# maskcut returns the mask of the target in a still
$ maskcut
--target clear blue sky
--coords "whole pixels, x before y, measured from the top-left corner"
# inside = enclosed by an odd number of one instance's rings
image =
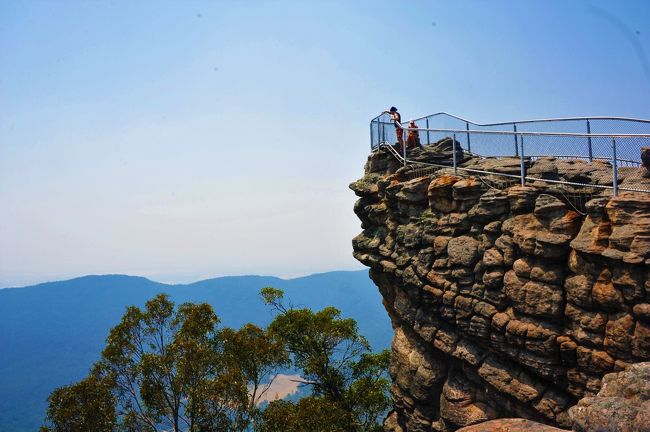
[[[164,281],[186,281],[226,274],[268,274],[289,276],[329,270],[361,268],[351,257],[351,238],[361,230],[352,209],[355,198],[346,185],[360,176],[369,149],[368,121],[381,110],[395,104],[407,119],[443,110],[480,122],[556,116],[613,115],[650,118],[650,1],[253,1],[0,1],[0,286],[19,285],[92,273],[123,273],[141,275]]]

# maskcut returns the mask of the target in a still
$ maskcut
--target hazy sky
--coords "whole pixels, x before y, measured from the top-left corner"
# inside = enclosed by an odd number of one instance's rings
[[[226,274],[266,274],[289,276],[329,270],[362,268],[351,256],[351,238],[361,230],[352,209],[355,198],[346,185],[360,176],[369,150],[369,119],[392,104],[398,106],[406,119],[444,110],[480,122],[556,116],[613,115],[650,118],[650,1],[634,1],[252,1],[0,1],[0,286],[13,286],[86,274],[121,273],[146,276],[163,281],[186,281]]]

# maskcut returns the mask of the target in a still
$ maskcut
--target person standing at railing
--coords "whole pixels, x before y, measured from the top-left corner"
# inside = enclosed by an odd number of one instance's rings
[[[382,112],[390,115],[392,120],[395,122],[395,130],[399,146],[400,152],[401,154],[404,150],[404,145],[403,130],[400,125],[401,123],[401,116],[398,111],[396,107],[392,106],[389,111]]]
[[[410,120],[407,133],[407,139],[406,143],[407,149],[414,148],[422,147],[419,136],[419,131],[417,126],[414,120]]]

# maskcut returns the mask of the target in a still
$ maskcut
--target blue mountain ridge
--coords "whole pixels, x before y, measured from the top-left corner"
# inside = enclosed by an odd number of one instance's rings
[[[367,337],[376,351],[389,347],[392,331],[380,297],[366,270],[356,271],[336,271],[292,279],[262,276],[233,276],[210,279],[188,284],[173,285],[155,282],[146,278],[122,275],[85,276],[69,280],[45,283],[21,288],[8,288],[0,290],[0,431],[36,431],[42,423],[45,413],[47,396],[54,388],[74,382],[85,376],[91,366],[98,358],[110,328],[118,323],[126,307],[130,305],[143,306],[146,301],[159,293],[167,293],[176,304],[187,302],[208,302],[220,317],[222,326],[238,327],[249,321],[264,327],[274,316],[259,295],[259,290],[267,285],[282,289],[295,307],[308,307],[316,310],[330,305],[341,309],[343,317],[352,317],[358,321],[361,333]]]

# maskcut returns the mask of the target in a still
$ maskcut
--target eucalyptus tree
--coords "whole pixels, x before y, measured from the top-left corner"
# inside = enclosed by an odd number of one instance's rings
[[[49,406],[47,413],[49,425],[41,427],[41,432],[57,431],[74,432],[90,432],[113,431],[117,424],[117,416],[115,406],[115,399],[112,392],[112,385],[108,380],[99,378],[96,374],[91,373],[88,377],[72,385],[59,388],[53,391],[48,398]]]
[[[51,393],[44,432],[168,432],[248,431],[265,432],[351,432],[380,431],[380,421],[389,408],[387,370],[389,357],[388,351],[373,355],[366,339],[359,334],[356,322],[352,319],[343,319],[337,309],[329,307],[317,312],[285,306],[282,291],[268,288],[262,290],[263,299],[277,312],[272,322],[265,330],[249,323],[239,329],[221,328],[211,305],[186,303],[176,307],[166,295],[159,295],[148,301],[143,309],[134,306],[128,307],[119,324],[112,328],[100,358],[86,378],[77,383],[57,389]],[[273,401],[263,410],[261,402],[278,372],[289,367],[300,373],[300,382],[312,392],[297,402]]]
[[[306,308],[295,308],[291,305],[285,305],[282,291],[274,288],[264,288],[261,293],[266,303],[276,311],[277,315],[269,326],[269,331],[283,342],[291,356],[294,367],[300,371],[302,378],[301,383],[311,389],[311,396],[302,399],[297,403],[282,401],[272,402],[265,412],[265,431],[302,431],[325,432],[352,431],[357,432],[380,431],[382,421],[390,405],[388,393],[389,381],[387,374],[390,356],[388,350],[376,354],[371,352],[369,342],[359,333],[356,321],[350,318],[343,319],[339,310],[333,307],[328,307],[316,312]]]
[[[57,395],[81,395],[84,382],[56,390],[50,398],[50,407],[48,411],[48,431],[84,430],[66,427],[64,419],[73,417],[75,412],[88,412],[88,416],[79,421],[94,425],[89,431],[189,431],[246,431],[260,415],[256,402],[265,388],[262,383],[273,378],[273,371],[287,362],[287,357],[281,344],[272,338],[267,331],[250,324],[239,330],[218,328],[219,320],[210,305],[186,303],[176,308],[166,295],[161,294],[147,302],[144,310],[134,306],[128,307],[119,324],[111,330],[100,359],[87,379],[103,382],[109,394],[102,394],[103,404],[114,409],[114,422],[91,418],[103,412],[90,409],[84,397],[68,397],[65,401]]]

